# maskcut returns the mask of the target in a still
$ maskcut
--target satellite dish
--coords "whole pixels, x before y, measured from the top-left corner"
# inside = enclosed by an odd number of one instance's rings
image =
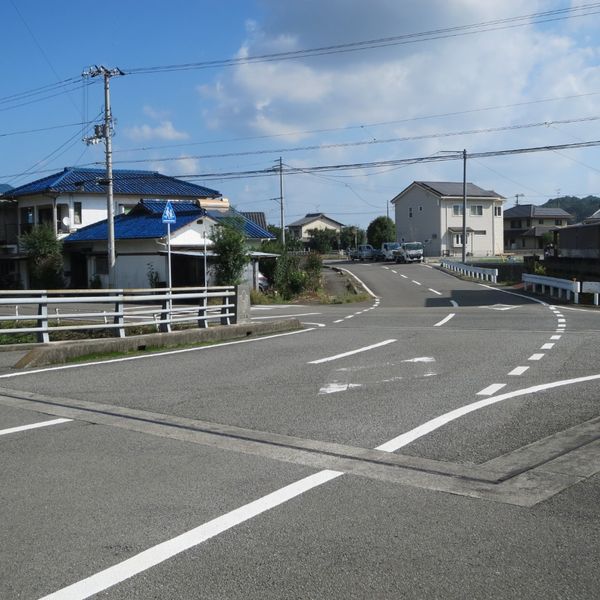
[[[62,220],[62,224],[66,227],[68,227],[70,224],[70,218],[67,216],[65,216]]]

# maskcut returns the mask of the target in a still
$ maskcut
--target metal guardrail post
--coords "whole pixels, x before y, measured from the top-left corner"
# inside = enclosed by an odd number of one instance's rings
[[[41,293],[40,300],[38,306],[38,313],[37,326],[43,329],[37,332],[37,342],[47,343],[49,342],[48,321],[48,300],[47,293]]]
[[[202,305],[198,309],[198,328],[208,328],[208,321],[206,317],[207,315],[207,303],[208,299],[206,295],[206,288],[205,290],[205,294],[202,300]]]
[[[113,322],[119,326],[116,330],[116,337],[125,338],[126,336],[124,324],[124,304],[122,296],[115,304],[114,310],[116,314]]]
[[[170,313],[170,300],[171,299],[167,298],[162,301],[160,314],[161,322],[159,325],[159,331],[163,333],[167,333],[171,332]]]
[[[229,315],[231,306],[230,303],[230,298],[227,294],[223,298],[221,312],[222,315]],[[222,316],[220,320],[220,325],[230,325],[231,321],[229,316]]]

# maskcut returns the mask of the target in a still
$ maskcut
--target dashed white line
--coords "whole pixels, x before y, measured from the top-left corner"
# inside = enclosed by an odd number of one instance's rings
[[[339,319],[332,322],[336,324],[341,322],[345,319]]]
[[[6,435],[23,431],[45,427],[68,422],[72,421],[72,419],[64,418],[60,418],[51,420],[39,422],[21,426],[0,430],[0,435]]]
[[[527,359],[531,361],[536,361],[540,360],[546,355],[543,353],[534,353]]]
[[[407,279],[409,278],[405,275],[403,274],[401,274],[399,275],[403,278]]]
[[[393,269],[391,271],[392,273],[397,274],[397,271]]]
[[[430,265],[425,264],[421,265],[427,268],[432,269],[434,268]]]
[[[415,280],[411,280],[412,282],[413,283],[420,286],[422,285],[421,283]]]
[[[557,321],[559,324],[562,323],[566,323],[566,319],[564,318],[561,318],[557,319]]]
[[[521,375],[529,369],[529,366],[518,366],[508,373],[509,376],[517,376]]]
[[[496,383],[490,385],[477,393],[476,395],[481,395],[490,396],[494,394],[501,389],[507,385],[504,383]]]
[[[542,345],[540,349],[543,350],[548,350],[553,348],[555,344],[550,342]]]
[[[434,325],[434,327],[439,327],[445,324],[446,323],[455,316],[455,313],[450,313],[450,314],[446,316],[446,317]]]
[[[389,339],[381,342],[364,347],[329,357],[324,358],[308,362],[307,364],[319,364],[323,363],[328,362],[367,351],[383,346],[393,343],[397,341],[396,339]]]
[[[435,294],[440,295],[440,296],[443,295],[442,293],[434,289],[430,288],[428,288],[428,291],[430,291]]]
[[[560,340],[562,336],[560,335],[552,335],[550,339],[553,340]]]
[[[289,318],[309,316],[319,315],[322,313],[316,312],[311,312],[307,313],[303,313],[283,315],[277,314],[267,316],[255,317],[250,318],[253,320],[279,319],[282,318]]]

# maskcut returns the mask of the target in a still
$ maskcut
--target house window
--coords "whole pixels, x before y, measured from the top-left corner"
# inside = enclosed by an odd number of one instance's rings
[[[555,219],[555,225],[558,226],[562,226],[563,222],[562,224],[562,219]]]
[[[74,202],[73,207],[74,205],[74,224],[77,225],[81,225],[82,223],[82,203],[80,202]]]
[[[519,220],[512,220],[511,219],[510,224],[511,229],[520,229],[521,227],[521,221]]]
[[[437,239],[438,235],[437,237],[437,233],[432,233],[431,237],[432,241],[433,239]]]
[[[423,208],[422,206],[419,206],[419,212],[422,212]]]
[[[100,275],[108,275],[108,257],[105,255],[99,255],[95,257],[95,274]]]
[[[502,215],[502,207],[500,206],[495,206],[494,209],[494,215],[497,217],[501,217]]]
[[[456,205],[453,205],[453,216],[462,216],[463,214],[463,206],[458,204],[454,204]]]
[[[475,234],[473,235],[484,236],[488,233],[487,232],[486,230],[475,230],[473,233]]]
[[[483,214],[483,206],[481,205],[471,205],[470,208],[470,215],[473,216],[482,216]]]
[[[411,207],[409,207],[408,212],[408,217],[411,218],[413,217],[413,208]]]
[[[455,233],[454,236],[453,241],[453,245],[456,247],[462,247],[463,245],[463,237],[462,233]],[[467,232],[467,245],[469,241],[469,235]]]
[[[538,219],[538,223],[539,225],[543,225],[544,224],[544,220],[542,219]]]

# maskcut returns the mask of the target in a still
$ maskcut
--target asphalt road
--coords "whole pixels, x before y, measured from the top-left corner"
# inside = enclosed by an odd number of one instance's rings
[[[600,314],[597,310],[548,303],[513,291],[461,280],[424,265],[342,264],[374,293],[362,304],[254,307],[254,320],[298,316],[306,327],[300,332],[121,360],[18,372],[5,368],[0,376],[0,449],[3,460],[1,498],[0,598],[222,598],[597,598],[600,580],[600,444],[599,438]]]

